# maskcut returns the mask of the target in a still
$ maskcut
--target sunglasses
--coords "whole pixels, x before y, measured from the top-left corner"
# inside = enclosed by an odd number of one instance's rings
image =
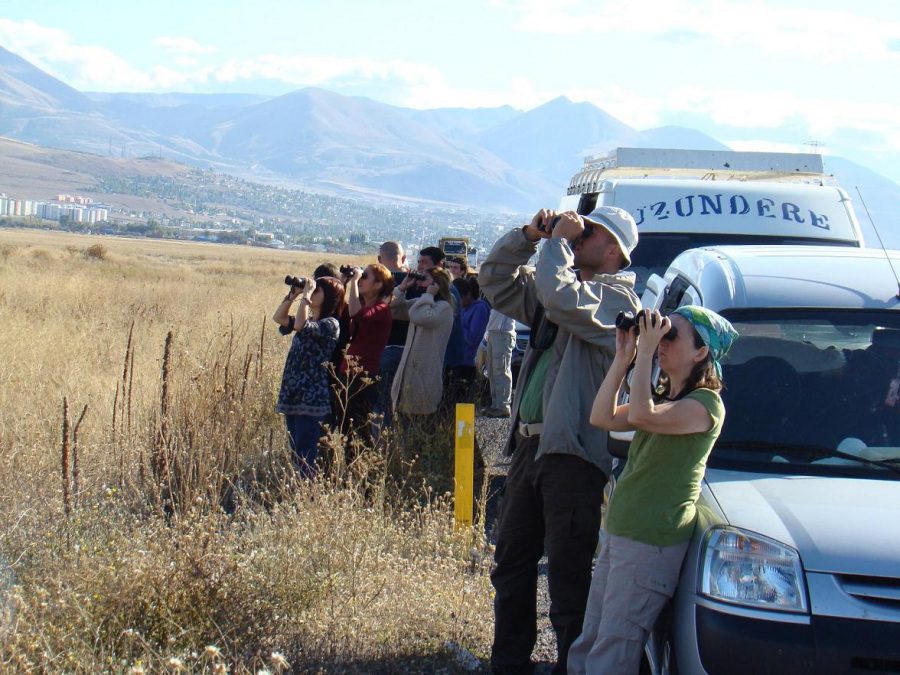
[[[575,239],[572,243],[572,247],[573,249],[581,243],[590,238],[594,233],[594,228],[593,224],[585,220],[584,223],[584,229],[579,237]]]
[[[360,276],[360,278],[361,280],[368,279],[368,273],[367,271],[363,271]]]

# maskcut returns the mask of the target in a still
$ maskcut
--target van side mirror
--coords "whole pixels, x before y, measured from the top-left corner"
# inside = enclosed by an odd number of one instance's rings
[[[641,307],[653,309],[657,307],[658,302],[665,294],[665,279],[657,274],[651,274],[646,283],[645,289],[641,298]]]

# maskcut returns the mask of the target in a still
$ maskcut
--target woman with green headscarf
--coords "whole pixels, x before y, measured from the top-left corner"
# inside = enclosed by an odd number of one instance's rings
[[[625,466],[607,511],[605,530],[601,532],[602,549],[593,574],[582,634],[569,651],[568,673],[638,673],[644,643],[663,606],[674,593],[682,562],[695,524],[697,502],[708,456],[724,422],[724,409],[719,393],[722,387],[720,361],[738,335],[729,322],[716,313],[698,306],[683,306],[665,318],[655,311],[642,312],[635,327],[617,331],[616,355],[594,401],[590,423],[611,431],[635,431]],[[617,405],[619,390],[633,361],[634,365],[629,404]],[[661,369],[660,387],[654,392],[650,387],[654,354]]]

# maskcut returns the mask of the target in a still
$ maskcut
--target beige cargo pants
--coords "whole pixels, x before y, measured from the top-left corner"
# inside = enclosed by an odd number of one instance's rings
[[[649,633],[666,602],[674,594],[688,543],[665,547],[654,546],[601,531],[601,550],[593,574],[582,632],[570,649],[568,659],[568,671],[570,675],[597,675],[606,674],[627,675],[638,673],[643,649]]]

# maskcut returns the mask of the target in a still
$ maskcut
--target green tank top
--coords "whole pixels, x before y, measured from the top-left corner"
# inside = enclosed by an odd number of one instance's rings
[[[658,546],[668,546],[681,543],[691,538],[696,518],[696,503],[699,497],[707,459],[724,421],[725,410],[718,393],[708,389],[697,389],[684,398],[698,400],[707,410],[714,424],[707,432],[678,435],[656,434],[638,430],[631,443],[625,468],[616,486],[607,515],[606,528],[609,533]]]

